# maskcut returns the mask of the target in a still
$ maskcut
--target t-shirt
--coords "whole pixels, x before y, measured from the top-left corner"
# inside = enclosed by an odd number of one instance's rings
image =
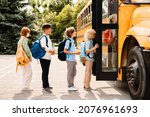
[[[48,52],[51,51],[53,50],[52,44],[52,41],[51,41],[49,36],[47,36],[48,41],[47,45],[49,46],[46,46],[46,37],[44,37],[47,35],[43,34],[44,35],[46,35],[44,36],[43,36],[41,40],[41,44],[42,48],[44,48],[46,52],[46,53],[42,58],[42,59],[51,60],[51,54]]]
[[[85,42],[85,49],[86,51],[92,49],[93,47],[93,40],[89,40]],[[92,52],[93,53],[86,54],[86,60],[90,60],[94,62],[94,53]]]
[[[65,43],[65,49],[66,49],[71,52],[75,52],[75,41],[72,38],[70,38],[71,39],[66,41],[66,43]],[[66,61],[75,61],[75,54],[66,54]],[[69,48],[71,42],[71,47]],[[71,40],[71,41],[70,41]],[[69,49],[69,50],[68,49]]]

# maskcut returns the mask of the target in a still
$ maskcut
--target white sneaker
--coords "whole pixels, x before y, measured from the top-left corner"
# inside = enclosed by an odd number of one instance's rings
[[[68,90],[69,91],[77,91],[79,89],[74,86],[73,87],[69,87]]]
[[[75,88],[77,90],[79,89],[75,86],[72,87]]]

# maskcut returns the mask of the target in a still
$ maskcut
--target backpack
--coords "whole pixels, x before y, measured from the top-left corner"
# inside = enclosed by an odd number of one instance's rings
[[[35,41],[31,48],[31,52],[33,57],[36,59],[40,59],[45,55],[46,51],[45,52],[44,48],[41,47],[41,43],[40,42],[43,37],[45,37],[46,39],[46,45],[48,48],[48,41],[47,37],[44,35],[43,35],[36,41]]]
[[[80,53],[81,51],[80,56],[80,60],[83,64],[84,65],[86,61],[86,57],[89,57],[91,59],[95,58],[94,57],[90,57],[90,55],[91,54],[86,54],[86,47],[85,46],[86,42],[82,42],[80,46]]]
[[[59,43],[58,48],[58,59],[61,61],[66,61],[66,53],[64,53],[64,49],[66,41],[69,40],[70,42],[70,44],[68,50],[71,48],[71,40],[69,39],[65,39]]]
[[[80,56],[80,61],[83,63],[87,62],[86,61],[86,57],[85,46],[85,42],[82,42],[80,45],[80,53],[81,51]]]
[[[29,59],[21,44],[18,44],[16,55],[16,63],[17,61],[16,72],[18,70],[18,66],[24,66],[29,63]]]

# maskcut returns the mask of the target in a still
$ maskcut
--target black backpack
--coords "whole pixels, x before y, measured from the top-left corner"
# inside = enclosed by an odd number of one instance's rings
[[[66,39],[62,41],[61,41],[58,46],[58,59],[61,61],[66,61],[66,53],[64,53],[64,49],[66,41],[69,40],[70,42],[70,44],[68,50],[70,49],[71,45],[71,40],[70,39]]]

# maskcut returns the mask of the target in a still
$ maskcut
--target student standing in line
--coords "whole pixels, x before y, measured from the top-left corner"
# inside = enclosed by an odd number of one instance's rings
[[[52,59],[51,56],[52,55],[55,53],[53,48],[52,45],[52,41],[51,41],[49,36],[50,36],[52,31],[52,27],[51,24],[45,23],[44,23],[42,27],[43,31],[43,36],[42,34],[43,38],[42,36],[40,43],[42,48],[45,48],[43,49],[47,52],[46,53],[40,60],[40,62],[42,70],[42,81],[43,91],[45,92],[52,93],[51,89],[53,88],[51,87],[50,87],[48,79],[49,71],[51,60]]]
[[[21,45],[25,53],[29,59],[29,61],[26,65],[22,67],[23,71],[22,75],[23,81],[22,79],[23,83],[22,81],[23,86],[22,91],[32,91],[32,89],[30,89],[30,86],[32,78],[32,74],[31,63],[29,62],[32,62],[32,55],[30,49],[28,45],[28,38],[30,35],[30,29],[27,27],[23,27],[21,30],[20,34],[21,36],[20,40],[18,42],[18,46]]]
[[[73,38],[76,37],[76,33],[75,28],[71,27],[70,27],[66,29],[65,33],[67,41],[66,41],[64,49],[64,53],[66,53],[67,70],[67,75],[68,87],[68,91],[77,91],[78,89],[76,86],[75,88],[74,81],[76,74],[76,67],[77,63],[75,59],[75,55],[79,55],[81,53],[76,51],[75,50],[75,42]],[[70,44],[71,42],[71,46],[70,48]]]
[[[96,51],[96,50],[99,46],[97,43],[94,47],[93,44],[93,39],[95,39],[96,33],[94,29],[88,29],[85,33],[84,35],[85,47],[86,56],[85,69],[84,85],[84,87],[85,90],[89,90],[91,89],[90,84],[92,72],[92,70],[94,59],[94,54]]]

